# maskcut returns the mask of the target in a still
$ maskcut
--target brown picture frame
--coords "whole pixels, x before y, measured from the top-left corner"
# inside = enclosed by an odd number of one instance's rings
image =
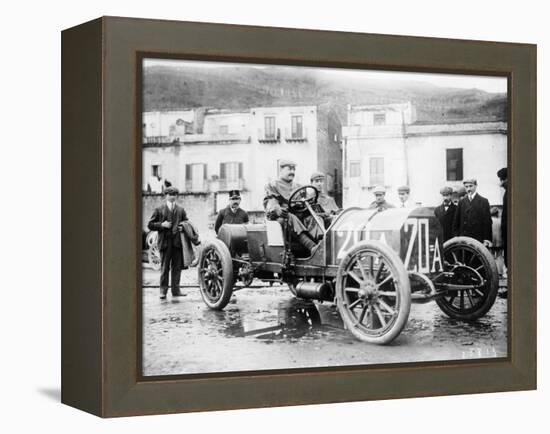
[[[62,402],[103,417],[276,406],[536,389],[536,45],[213,24],[105,17],[62,31]],[[508,76],[508,163],[512,168],[509,189],[509,289],[508,358],[442,362],[193,375],[148,379],[140,377],[141,167],[139,94],[139,63],[145,52],[172,58],[275,64]]]

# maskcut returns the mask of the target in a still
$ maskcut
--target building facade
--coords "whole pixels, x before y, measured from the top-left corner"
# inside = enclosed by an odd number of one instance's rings
[[[336,113],[327,106],[287,106],[283,107],[256,107],[240,111],[213,109],[197,109],[174,112],[147,112],[143,114],[143,192],[160,193],[167,182],[185,194],[200,195],[212,195],[216,197],[210,217],[227,204],[227,192],[234,189],[241,189],[243,209],[263,212],[264,185],[278,176],[278,162],[282,159],[291,159],[297,162],[296,183],[309,184],[310,173],[320,170],[327,173],[327,186],[330,194],[341,197],[342,179],[341,123]]]
[[[389,202],[398,204],[397,188],[402,185],[409,185],[411,192],[411,200],[424,206],[434,206],[440,203],[439,189],[446,185],[454,188],[460,186],[465,178],[477,178],[479,193],[488,198],[491,204],[498,205],[502,203],[502,192],[496,176],[496,171],[507,165],[507,122],[474,122],[435,124],[417,124],[414,106],[410,103],[397,104],[358,106],[348,106],[347,125],[343,127],[343,206],[366,206],[374,200],[372,190],[377,185],[382,185],[387,189],[386,197]]]

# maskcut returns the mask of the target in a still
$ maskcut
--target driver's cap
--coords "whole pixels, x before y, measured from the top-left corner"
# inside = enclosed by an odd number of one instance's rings
[[[317,179],[325,179],[325,174],[321,172],[314,172],[311,174],[310,181],[312,182]]]
[[[373,194],[381,194],[379,193],[385,194],[386,192],[385,188],[382,186],[379,185],[375,186],[373,190]]]
[[[294,161],[287,159],[281,159],[279,162],[279,167],[281,168],[287,166],[296,166],[296,164]]]

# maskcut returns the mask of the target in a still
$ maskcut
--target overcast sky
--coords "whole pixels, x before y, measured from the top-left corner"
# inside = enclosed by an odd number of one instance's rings
[[[507,79],[503,77],[477,76],[454,74],[422,73],[412,72],[376,71],[362,70],[362,71],[346,69],[332,68],[315,68],[295,67],[287,66],[288,70],[301,69],[322,70],[323,73],[342,78],[342,80],[351,79],[355,80],[363,78],[368,80],[401,81],[416,81],[430,84],[442,87],[451,87],[465,89],[470,89],[474,88],[493,93],[507,93]],[[269,65],[261,65],[215,62],[172,60],[152,59],[144,59],[144,67],[157,65],[179,67],[205,67],[212,68],[245,67],[263,69],[272,67]]]

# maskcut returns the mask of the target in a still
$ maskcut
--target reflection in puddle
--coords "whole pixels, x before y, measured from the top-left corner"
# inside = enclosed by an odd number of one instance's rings
[[[253,315],[248,314],[244,319],[240,314],[239,308],[233,307],[226,312],[216,312],[216,318],[225,323],[223,332],[226,336],[237,337],[253,337],[268,343],[278,340],[293,340],[307,336],[315,339],[323,335],[326,330],[333,326],[330,322],[337,323],[338,320],[328,322],[323,324],[321,314],[316,304],[311,301],[295,299],[289,299],[281,302],[277,305],[276,314],[269,310],[258,311]],[[329,318],[333,313],[329,313]]]

